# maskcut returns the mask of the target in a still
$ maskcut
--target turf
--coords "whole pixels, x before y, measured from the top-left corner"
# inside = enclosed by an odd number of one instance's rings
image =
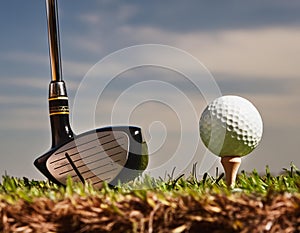
[[[223,179],[223,174],[214,177],[207,174],[200,178],[195,174],[196,166],[189,177],[180,176],[175,178],[170,176],[165,179],[155,179],[146,176],[127,184],[123,184],[111,189],[107,184],[100,190],[95,190],[90,184],[73,183],[70,178],[66,187],[61,186],[45,181],[36,181],[5,176],[0,187],[0,231],[5,232],[172,232],[176,233],[185,232],[300,232],[300,171],[292,164],[289,169],[284,169],[282,174],[273,177],[267,166],[265,174],[261,175],[254,171],[250,173],[242,172],[238,175],[236,187],[232,190],[227,188]]]

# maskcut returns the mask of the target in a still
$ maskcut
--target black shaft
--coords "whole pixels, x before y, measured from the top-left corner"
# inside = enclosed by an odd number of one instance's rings
[[[48,28],[49,51],[50,56],[51,64],[52,81],[62,81],[62,71],[60,53],[60,45],[59,32],[58,15],[57,4],[57,0],[46,0]]]
[[[52,139],[52,149],[64,143],[73,138],[74,135],[70,126],[69,119],[69,107],[66,86],[62,78],[62,70],[60,48],[59,28],[58,19],[58,11],[57,0],[46,0],[48,31],[49,51],[51,66],[51,72],[52,76],[49,88],[49,110],[51,127]]]

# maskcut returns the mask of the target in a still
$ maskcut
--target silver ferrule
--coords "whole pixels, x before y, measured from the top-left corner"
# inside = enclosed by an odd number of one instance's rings
[[[66,85],[65,85],[64,81],[59,81],[57,82],[51,82],[49,86],[49,99],[59,97],[67,97]]]

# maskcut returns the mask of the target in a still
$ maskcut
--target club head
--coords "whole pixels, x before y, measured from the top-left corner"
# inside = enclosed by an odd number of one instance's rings
[[[141,128],[133,126],[117,126],[113,127],[109,127],[96,129],[79,135],[54,148],[49,151],[35,160],[34,164],[47,178],[56,183],[65,185],[68,177],[70,177],[75,181],[88,182],[97,188],[101,188],[104,181],[113,186],[121,182],[126,182],[140,175],[146,169],[148,162],[147,145],[143,140]]]

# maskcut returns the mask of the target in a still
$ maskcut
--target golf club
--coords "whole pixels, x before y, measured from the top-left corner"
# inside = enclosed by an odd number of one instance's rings
[[[62,78],[62,68],[61,61],[57,1],[55,0],[46,0],[48,30],[49,50],[52,78],[49,87],[49,110],[52,138],[52,146],[49,151],[35,160],[34,165],[50,180],[56,183],[65,185],[68,177],[72,177],[74,181],[93,183],[91,184],[100,189],[104,181],[111,185],[115,185],[119,182],[126,182],[140,175],[146,169],[148,162],[147,144],[144,142],[141,129],[135,126],[111,126],[92,130],[79,135],[75,135],[72,130],[69,121],[69,108],[66,87],[65,83]]]

